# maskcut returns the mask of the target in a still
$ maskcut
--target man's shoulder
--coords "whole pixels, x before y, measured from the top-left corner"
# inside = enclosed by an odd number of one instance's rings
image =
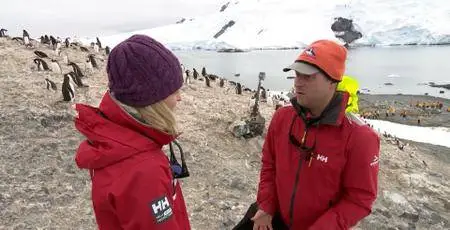
[[[296,112],[292,105],[285,105],[276,110],[273,116],[274,118],[276,117],[280,117],[291,116]]]
[[[365,135],[374,135],[378,136],[378,133],[367,123],[358,115],[353,113],[346,113],[346,116],[345,116],[348,123],[349,127],[352,131],[354,133]]]

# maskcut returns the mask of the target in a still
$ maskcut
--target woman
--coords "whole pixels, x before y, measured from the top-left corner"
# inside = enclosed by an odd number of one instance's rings
[[[180,186],[174,178],[184,177],[174,172],[168,159],[161,147],[174,141],[178,133],[173,110],[181,99],[179,90],[182,85],[182,71],[178,59],[160,43],[146,35],[134,35],[116,46],[111,52],[108,58],[107,69],[109,89],[104,95],[98,108],[81,104],[76,105],[78,116],[75,120],[75,126],[87,139],[80,144],[75,160],[79,168],[89,169],[92,181],[92,197],[96,220],[100,230],[114,230],[124,229],[128,230],[147,229],[190,229],[186,208]]]

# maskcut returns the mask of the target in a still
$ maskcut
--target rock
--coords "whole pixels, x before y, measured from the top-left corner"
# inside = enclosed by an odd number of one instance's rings
[[[419,220],[419,215],[417,214],[406,212],[405,212],[401,215],[399,216],[402,218],[404,218],[410,220],[415,223]]]
[[[347,45],[358,39],[362,38],[362,33],[356,30],[353,23],[353,20],[341,17],[337,17],[339,18],[335,18],[335,20],[331,27],[331,29],[334,33],[336,38],[338,38],[344,41]]]
[[[236,137],[252,138],[253,137],[262,135],[264,131],[265,127],[265,119],[260,115],[258,115],[258,116],[236,121],[232,123],[229,127],[229,129],[233,134]]]
[[[249,127],[246,122],[242,120],[239,120],[234,122],[230,125],[229,129],[233,134],[236,137],[242,137],[250,133],[250,131]]]

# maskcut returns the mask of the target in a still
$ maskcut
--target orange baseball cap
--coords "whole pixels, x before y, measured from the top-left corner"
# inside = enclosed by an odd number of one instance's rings
[[[303,51],[299,56],[294,63],[287,67],[282,70],[285,72],[293,70],[303,74],[310,75],[322,71],[334,80],[341,81],[343,77],[345,70],[345,63],[347,55],[347,49],[340,45],[335,42],[328,40],[319,40],[314,42]]]

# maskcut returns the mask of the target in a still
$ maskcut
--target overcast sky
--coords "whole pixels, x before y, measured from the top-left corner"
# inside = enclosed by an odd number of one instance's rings
[[[222,4],[226,3],[226,0],[73,0],[2,0],[0,4],[1,6],[0,19],[0,27],[8,29],[9,36],[21,36],[23,28],[27,29],[31,37],[39,37],[43,34],[52,34],[63,37],[68,36],[77,36],[81,37],[88,36],[105,35],[154,27],[175,22],[184,17],[189,18],[219,11]]]

